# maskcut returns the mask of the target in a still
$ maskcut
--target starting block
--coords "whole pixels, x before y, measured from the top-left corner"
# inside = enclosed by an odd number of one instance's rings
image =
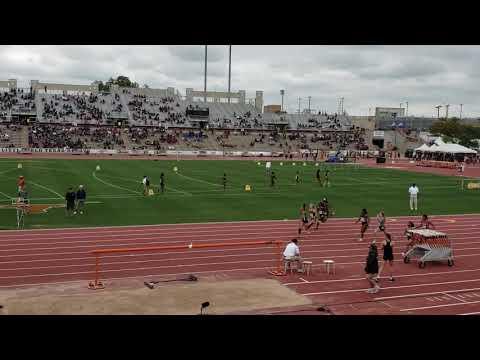
[[[251,187],[248,183],[246,186],[245,184],[245,191],[250,192],[251,191]]]

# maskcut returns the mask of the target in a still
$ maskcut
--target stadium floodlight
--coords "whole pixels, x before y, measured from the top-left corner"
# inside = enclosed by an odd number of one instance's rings
[[[207,93],[206,95],[207,87],[207,49],[208,45],[205,45],[205,56],[204,63],[205,61],[204,68],[204,101],[206,104],[207,100]]]
[[[231,61],[232,45],[229,45],[229,65],[228,82],[228,103],[230,103],[230,99],[231,85]]]

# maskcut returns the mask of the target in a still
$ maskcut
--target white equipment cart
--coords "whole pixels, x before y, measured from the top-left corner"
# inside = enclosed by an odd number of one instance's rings
[[[408,230],[412,235],[411,241],[412,247],[404,256],[404,263],[409,263],[411,258],[417,258],[419,267],[424,268],[427,261],[447,261],[448,266],[453,266],[454,261],[453,256],[453,249],[450,241],[448,238],[447,234],[433,230],[427,229],[416,229],[414,230]]]

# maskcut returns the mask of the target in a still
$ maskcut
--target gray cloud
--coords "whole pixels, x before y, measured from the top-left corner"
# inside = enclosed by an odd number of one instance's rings
[[[338,98],[345,97],[345,110],[354,115],[367,115],[370,107],[373,113],[374,106],[396,106],[409,100],[409,114],[431,116],[435,113],[434,106],[443,103],[451,103],[450,114],[457,115],[460,103],[464,103],[464,116],[476,116],[480,115],[480,106],[477,102],[480,73],[480,46],[278,46],[258,45],[252,46],[233,46],[232,57],[232,91],[243,89],[247,91],[247,97],[254,98],[256,90],[264,90],[264,104],[280,103],[279,89],[286,89],[285,104],[290,113],[297,110],[299,96],[303,108],[307,103],[307,97],[311,96],[312,109],[336,111]],[[31,46],[1,45],[0,50],[0,79],[18,78],[20,86],[28,86],[29,80],[34,79],[49,82],[64,82],[88,84],[96,80],[106,80],[111,76],[126,75],[138,83],[160,88],[174,87],[184,94],[186,88],[203,89],[204,46],[200,45],[176,46],[113,46],[107,45]],[[208,59],[208,89],[227,90],[228,60],[228,46],[209,46]]]

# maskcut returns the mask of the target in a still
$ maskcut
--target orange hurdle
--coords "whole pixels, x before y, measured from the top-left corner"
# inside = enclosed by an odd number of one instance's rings
[[[279,252],[277,268],[269,271],[270,274],[275,275],[283,275],[282,264],[282,255],[281,251],[283,242],[272,240],[270,241],[256,241],[242,242],[216,243],[194,244],[193,243],[181,245],[171,245],[147,247],[127,248],[101,249],[92,251],[91,254],[95,256],[95,277],[94,281],[89,283],[88,287],[93,290],[104,289],[105,285],[100,280],[100,256],[103,254],[122,253],[141,252],[147,252],[171,250],[193,249],[208,248],[214,248],[238,246],[251,245],[276,245],[277,251]]]

